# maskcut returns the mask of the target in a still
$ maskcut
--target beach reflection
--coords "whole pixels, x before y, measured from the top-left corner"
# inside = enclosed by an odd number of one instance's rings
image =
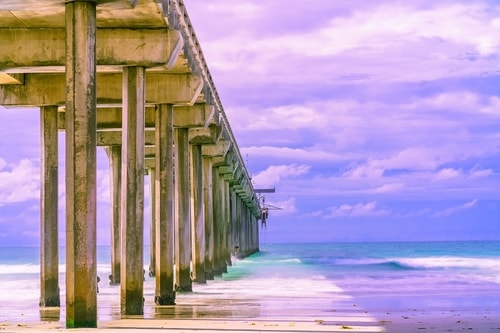
[[[196,319],[217,318],[221,319],[226,318],[256,318],[261,316],[261,304],[258,302],[251,302],[247,300],[223,299],[216,299],[212,300],[197,300],[194,302],[190,302],[183,304],[178,304],[174,306],[155,306],[152,308],[153,318],[158,319]]]
[[[60,307],[41,307],[39,311],[40,313],[40,320],[46,322],[56,322],[60,320]]]

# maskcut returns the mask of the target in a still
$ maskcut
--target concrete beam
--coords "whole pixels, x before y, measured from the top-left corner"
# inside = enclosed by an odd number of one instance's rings
[[[205,125],[209,122],[212,115],[213,107],[206,106],[203,104],[194,104],[193,106],[185,107],[178,107],[174,108],[174,127],[189,128],[200,128],[200,130],[205,129]],[[96,121],[98,130],[105,130],[114,129],[121,130],[122,126],[122,114],[123,112],[121,107],[105,107],[97,109],[97,117]],[[146,129],[155,129],[155,107],[147,107],[145,110],[145,117],[144,121]],[[60,130],[65,130],[65,113],[63,107],[61,112],[58,113],[58,125]],[[199,135],[209,135],[212,137],[220,135],[220,129],[209,134],[207,133],[212,131],[212,129],[208,130],[209,131]]]
[[[29,10],[27,9],[37,10],[41,10],[45,11],[56,10],[64,8],[64,1],[58,0],[46,0],[42,1],[38,0],[25,0],[21,1],[15,0],[2,0],[0,4],[0,10],[16,11]],[[120,9],[127,9],[134,8],[138,0],[93,0],[96,4],[105,8]]]
[[[165,29],[130,29],[118,28],[116,29],[98,29],[96,35],[96,61],[98,66],[106,66],[109,72],[109,66],[114,66],[116,72],[121,72],[121,66],[131,66],[131,65],[148,67],[157,66],[165,66],[171,69],[182,51],[183,41],[180,31]],[[66,51],[65,44],[65,30],[61,28],[33,29],[25,28],[1,28],[0,33],[0,67],[2,71],[11,73],[64,72]]]
[[[0,105],[9,106],[24,106],[65,105],[66,84],[64,74],[25,74],[25,82],[21,85],[0,85]],[[145,92],[146,104],[152,105],[157,104],[193,105],[199,96],[203,86],[203,82],[200,77],[188,74],[177,75],[173,74],[153,73],[146,73],[146,92]],[[97,101],[98,106],[122,106],[122,74],[101,73],[97,75],[97,85],[96,89]]]
[[[211,126],[207,128],[204,127],[200,128],[189,128],[189,143],[193,145],[211,145],[215,144],[218,140],[221,132],[221,128],[217,126]]]
[[[113,146],[122,144],[122,132],[117,130],[118,131],[97,131],[97,146]],[[154,131],[150,130],[146,130],[144,138],[145,138],[145,146],[150,146],[154,145],[155,141],[155,135]]]
[[[24,82],[24,75],[22,74],[9,74],[2,72],[0,72],[0,84],[23,84]]]
[[[225,165],[219,166],[218,170],[220,175],[224,175],[228,174],[232,175],[234,172],[235,171],[232,165],[233,164],[228,164],[230,165]]]
[[[196,104],[192,106],[179,106],[174,108],[174,127],[188,128],[197,127],[208,127],[211,123],[214,117],[215,113],[215,109],[213,105],[203,104]]]
[[[231,147],[231,143],[229,141],[221,140],[216,144],[214,145],[203,145],[202,148],[202,154],[203,156],[212,157],[224,157],[227,153]]]

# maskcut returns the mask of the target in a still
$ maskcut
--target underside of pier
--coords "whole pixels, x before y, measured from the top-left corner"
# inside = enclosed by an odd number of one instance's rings
[[[38,108],[40,115],[41,137],[41,284],[40,307],[60,306],[58,260],[58,131],[64,131],[66,144],[66,244],[66,327],[97,327],[96,222],[96,149],[101,145],[109,156],[111,193],[111,284],[120,284],[121,311],[123,315],[142,315],[144,310],[143,290],[144,214],[144,174],[150,176],[151,228],[149,274],[156,279],[155,302],[159,305],[175,305],[176,291],[191,291],[193,282],[203,283],[226,271],[233,255],[244,256],[258,251],[258,220],[262,214],[259,203],[183,2],[177,0],[3,0],[0,6],[0,106]]]

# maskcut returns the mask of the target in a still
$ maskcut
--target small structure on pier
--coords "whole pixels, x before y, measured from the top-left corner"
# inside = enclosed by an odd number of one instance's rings
[[[151,181],[151,256],[150,273],[156,280],[155,301],[157,305],[174,304],[176,290],[191,290],[193,281],[204,282],[225,271],[233,248],[238,247],[240,256],[258,251],[258,220],[261,216],[261,209],[198,41],[182,0],[9,0],[0,2],[0,105],[15,107],[37,107],[40,111],[41,135],[41,307],[60,306],[58,260],[58,171],[57,131],[64,130],[66,140],[66,327],[97,327],[96,228],[96,146],[104,146],[110,161],[112,252],[111,282],[121,285],[121,311],[123,315],[142,315],[143,311],[144,170],[148,168]]]
[[[254,190],[258,197],[261,210],[261,217],[260,215],[261,225],[262,229],[265,229],[267,226],[267,220],[269,216],[269,210],[281,210],[282,208],[269,204],[266,202],[266,198],[264,194],[265,193],[275,193],[275,188],[259,188]]]

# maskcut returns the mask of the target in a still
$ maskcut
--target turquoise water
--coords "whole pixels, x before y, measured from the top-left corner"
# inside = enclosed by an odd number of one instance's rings
[[[194,284],[194,294],[178,295],[179,303],[197,297],[208,301],[217,298],[221,302],[233,299],[248,299],[257,300],[260,307],[256,314],[263,316],[262,304],[272,304],[262,301],[279,297],[310,299],[318,311],[329,311],[339,305],[339,300],[348,301],[350,306],[354,303],[366,311],[422,308],[447,309],[466,307],[486,309],[500,320],[500,241],[468,242],[405,242],[359,243],[263,244],[260,252],[242,260],[234,260],[227,274],[203,285]],[[33,318],[38,317],[39,277],[39,253],[37,247],[0,248],[0,316],[6,316],[1,309],[13,305],[26,308]],[[99,298],[119,307],[119,287],[107,285],[106,278],[110,273],[110,247],[98,247],[98,273],[101,277]],[[151,304],[154,297],[154,280],[146,275],[145,286],[146,303]],[[61,249],[61,292],[64,293],[64,251]],[[144,256],[147,271],[149,254],[146,249]],[[272,313],[273,309],[266,308],[266,313]]]

